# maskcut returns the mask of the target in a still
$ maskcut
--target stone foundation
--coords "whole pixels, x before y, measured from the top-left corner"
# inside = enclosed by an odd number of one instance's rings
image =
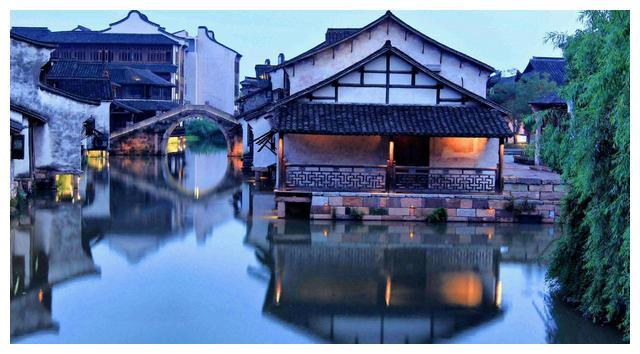
[[[377,193],[325,192],[311,192],[310,218],[319,220],[334,219],[423,221],[438,208],[443,208],[447,213],[448,221],[459,222],[535,222],[554,223],[560,215],[560,202],[565,193],[565,187],[559,180],[545,180],[537,178],[527,178],[505,177],[503,193],[471,194],[411,194]],[[285,203],[278,204],[278,217],[285,217]]]

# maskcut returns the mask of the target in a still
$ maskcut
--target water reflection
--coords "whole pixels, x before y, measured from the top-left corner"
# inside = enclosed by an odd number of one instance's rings
[[[93,261],[89,246],[81,237],[81,205],[70,203],[59,205],[55,202],[42,200],[32,209],[30,215],[24,215],[11,221],[11,231],[10,235],[11,255],[11,338],[45,330],[58,330],[58,324],[51,318],[51,307],[52,287],[71,279],[75,279],[89,275],[98,275],[100,271]]]
[[[621,337],[610,329],[597,327],[545,295],[543,258],[550,250],[557,234],[554,226],[530,225],[458,224],[435,226],[422,223],[384,222],[347,222],[280,220],[273,217],[274,194],[242,181],[239,162],[227,158],[208,170],[219,182],[198,196],[185,190],[188,184],[176,184],[175,171],[188,177],[194,164],[184,155],[185,162],[174,170],[165,159],[120,158],[89,160],[79,181],[79,198],[56,200],[55,195],[38,195],[30,208],[11,222],[11,337],[13,342],[68,343],[142,342],[147,343],[296,343],[333,342],[337,343],[618,342]]]
[[[265,264],[273,270],[264,307],[265,313],[292,324],[330,342],[345,343],[434,343],[500,317],[502,313],[499,265],[502,257],[523,260],[540,257],[553,238],[553,233],[524,241],[520,236],[516,242],[494,225],[454,225],[432,226],[428,224],[375,222],[361,223],[315,221],[311,222],[273,220],[269,224],[270,248],[264,251]]]

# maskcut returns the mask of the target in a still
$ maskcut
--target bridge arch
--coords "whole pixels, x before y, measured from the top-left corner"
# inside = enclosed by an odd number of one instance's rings
[[[139,122],[123,129],[110,133],[110,153],[118,155],[162,155],[166,154],[168,139],[175,128],[182,122],[191,118],[200,117],[214,121],[223,133],[226,141],[229,156],[242,156],[242,135],[241,126],[232,115],[207,105],[185,105]]]

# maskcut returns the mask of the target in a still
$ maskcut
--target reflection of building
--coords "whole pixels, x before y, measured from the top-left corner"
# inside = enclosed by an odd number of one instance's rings
[[[264,305],[265,313],[328,341],[340,343],[425,343],[445,341],[467,329],[478,326],[501,314],[502,290],[499,269],[500,261],[525,261],[542,257],[554,239],[553,226],[545,226],[548,232],[540,232],[540,225],[526,225],[456,224],[435,225],[422,223],[392,222],[367,222],[363,223],[272,219],[262,217],[249,209],[245,212],[250,216],[246,241],[256,248],[256,255],[267,270],[249,269],[250,273],[261,278],[268,277],[269,284]],[[267,230],[261,236],[253,230]]]
[[[31,218],[22,217],[20,223],[15,219],[11,229],[11,338],[43,330],[57,329],[57,325],[51,317],[52,287],[62,282],[89,274],[95,274],[99,271],[94,264],[88,245],[82,241],[81,209],[78,204],[65,203],[52,208],[36,208]]]
[[[343,343],[431,343],[486,321],[499,314],[498,272],[499,250],[489,247],[366,247],[314,244],[310,245],[278,244],[273,249],[273,276],[265,302],[265,312],[301,327],[329,341]]]

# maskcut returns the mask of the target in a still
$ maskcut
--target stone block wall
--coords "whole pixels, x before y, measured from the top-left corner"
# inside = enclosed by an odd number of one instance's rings
[[[378,193],[322,192],[312,192],[311,201],[310,218],[319,220],[336,219],[425,221],[427,217],[437,209],[442,208],[447,212],[448,221],[459,222],[512,222],[535,221],[546,223],[554,223],[560,215],[560,204],[566,188],[560,181],[531,178],[504,178],[504,193],[470,194],[412,194]]]

